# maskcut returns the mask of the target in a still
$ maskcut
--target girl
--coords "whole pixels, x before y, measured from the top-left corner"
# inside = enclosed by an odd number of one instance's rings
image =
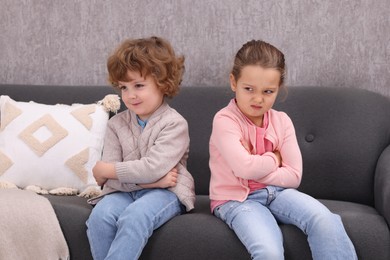
[[[106,133],[102,161],[97,162],[93,170],[94,177],[99,185],[104,185],[102,196],[89,201],[96,204],[87,222],[87,233],[94,259],[138,259],[148,239],[153,231],[175,216],[193,208],[195,199],[193,179],[186,168],[189,146],[188,126],[186,120],[164,101],[165,97],[172,97],[178,92],[184,70],[184,57],[176,57],[172,48],[168,42],[158,37],[152,37],[147,39],[125,40],[108,60],[109,80],[113,86],[121,91],[122,100],[128,109],[112,117],[109,121]]]
[[[308,237],[313,259],[357,259],[353,245],[346,233],[339,216],[332,213],[317,200],[296,190],[300,183],[302,175],[302,158],[291,119],[284,113],[273,110],[272,107],[279,93],[284,87],[286,70],[284,56],[277,48],[263,41],[253,40],[243,45],[236,55],[230,78],[230,84],[235,96],[226,107],[219,111],[214,117],[212,134],[210,140],[210,167],[211,171],[210,194],[212,212],[233,230],[254,259],[284,259],[283,238],[277,222],[298,226]]]

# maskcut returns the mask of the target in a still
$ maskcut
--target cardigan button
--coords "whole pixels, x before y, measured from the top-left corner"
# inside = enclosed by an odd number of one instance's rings
[[[308,134],[305,138],[306,141],[309,142],[313,142],[315,138],[313,134]]]

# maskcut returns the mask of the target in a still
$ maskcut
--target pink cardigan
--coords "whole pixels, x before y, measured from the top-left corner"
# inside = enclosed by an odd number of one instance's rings
[[[232,99],[227,107],[220,110],[215,116],[213,122],[213,127],[209,145],[210,151],[210,159],[209,163],[211,172],[210,187],[210,200],[231,200],[244,201],[247,197],[249,193],[248,180],[255,180],[266,185],[272,185],[289,188],[297,188],[300,183],[302,175],[302,158],[295,133],[295,129],[291,120],[284,112],[279,112],[272,109],[267,112],[269,122],[265,134],[265,138],[273,144],[274,149],[280,151],[282,159],[282,166],[278,168],[276,156],[273,153],[267,152],[262,155],[256,155],[255,149],[251,154],[241,145],[240,138],[251,144],[256,150],[256,126],[250,125],[246,118],[238,108],[234,99]]]

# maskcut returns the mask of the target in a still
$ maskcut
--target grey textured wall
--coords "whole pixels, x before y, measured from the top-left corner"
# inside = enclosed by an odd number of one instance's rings
[[[390,96],[390,0],[347,0],[343,1],[309,0],[236,1],[232,0],[160,0],[140,1],[118,0],[111,1],[97,0],[0,0],[0,83],[84,85],[106,84],[106,57],[124,39],[130,37],[134,38],[155,35],[162,36],[171,41],[177,52],[186,55],[186,72],[183,84],[187,86],[209,85],[214,86],[226,86],[233,56],[239,47],[248,40],[260,38],[269,42],[280,48],[286,55],[289,72],[287,83],[291,86],[304,85],[351,87],[365,88]]]

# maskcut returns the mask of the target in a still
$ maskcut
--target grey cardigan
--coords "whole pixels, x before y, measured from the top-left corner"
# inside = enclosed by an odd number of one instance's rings
[[[189,149],[189,139],[188,126],[187,122],[179,113],[164,102],[152,115],[148,120],[148,122],[143,130],[137,121],[136,114],[129,110],[124,111],[114,116],[109,120],[105,136],[103,154],[103,161],[114,163],[118,180],[111,179],[106,182],[101,195],[88,201],[94,205],[102,196],[116,191],[129,192],[143,189],[138,184],[154,183],[169,172],[172,168],[176,167],[179,173],[178,177],[177,186],[168,189],[177,195],[181,203],[185,206],[187,211],[189,211],[194,208],[195,198],[195,191],[193,178],[186,168]]]

